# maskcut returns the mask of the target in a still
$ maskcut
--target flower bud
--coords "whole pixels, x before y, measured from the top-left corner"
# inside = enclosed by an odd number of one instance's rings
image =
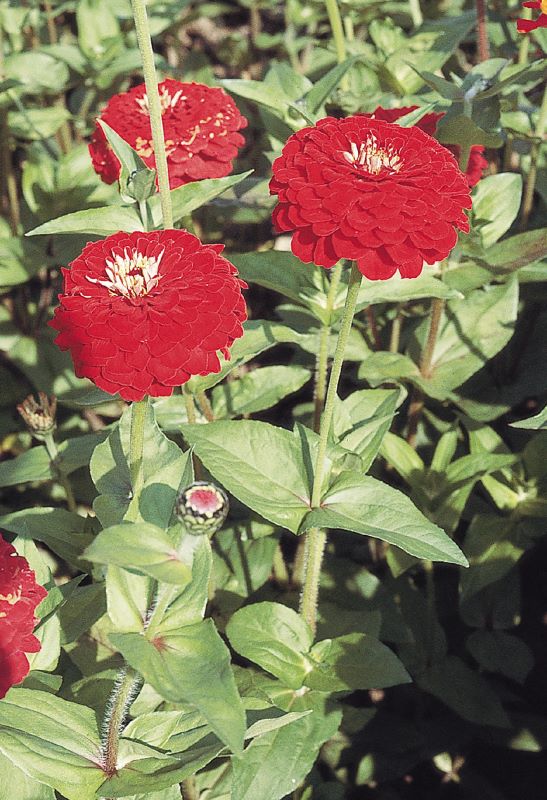
[[[52,433],[56,426],[55,418],[57,403],[56,397],[53,395],[49,399],[44,392],[40,391],[38,394],[38,401],[36,401],[33,395],[29,395],[22,403],[16,407],[25,422],[30,432],[35,438],[40,440]]]
[[[187,531],[194,535],[206,534],[211,535],[220,529],[228,513],[229,507],[228,497],[224,491],[214,484],[198,480],[190,485],[179,494],[176,504],[176,513],[178,518],[184,525]]]

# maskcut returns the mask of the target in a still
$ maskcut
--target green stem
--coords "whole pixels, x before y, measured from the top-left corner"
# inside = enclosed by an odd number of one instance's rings
[[[146,7],[146,0],[131,0],[138,44],[140,49],[150,114],[152,137],[158,181],[164,228],[173,228],[173,218],[162,116],[161,106],[158,88],[158,84]]]
[[[58,453],[57,445],[54,438],[53,433],[44,434],[44,444],[48,453],[51,463],[51,467],[57,481],[62,487],[65,493],[68,509],[72,512],[77,511],[77,505],[70,481],[67,476],[63,474],[57,463]]]
[[[479,62],[487,61],[490,58],[487,22],[486,0],[476,0],[477,34],[477,53]]]
[[[102,745],[102,770],[110,777],[116,774],[118,757],[119,741],[127,713],[140,680],[139,676],[131,669],[123,667],[119,674],[109,700],[105,714],[103,727],[104,731]]]
[[[191,424],[196,424],[197,420],[196,411],[193,395],[183,389],[184,400],[188,423]]]
[[[429,560],[424,560],[423,567],[425,572],[426,584],[426,600],[427,606],[426,629],[427,662],[429,667],[432,664],[434,655],[434,639],[436,611],[435,589],[434,578],[434,566],[433,562]]]
[[[543,139],[547,125],[547,85],[546,85],[543,96],[538,119],[534,133],[537,140],[532,145],[530,153],[530,166],[525,187],[521,214],[520,229],[522,231],[526,230],[533,205],[534,194],[538,169],[538,162],[541,148],[543,144]]]
[[[402,319],[403,321],[401,306],[399,303],[397,307],[396,315],[392,323],[389,346],[389,352],[393,353],[397,353],[399,349],[400,337],[402,326]]]
[[[417,28],[421,26],[423,22],[423,16],[420,5],[420,0],[409,0],[409,8],[410,14],[412,18],[414,28]]]
[[[333,269],[326,301],[326,321],[321,328],[319,346],[317,357],[316,368],[314,394],[314,407],[313,430],[319,432],[321,416],[324,405],[326,389],[328,365],[328,355],[332,321],[332,314],[340,282],[342,271],[342,265],[340,261]]]
[[[326,397],[325,408],[321,422],[319,443],[314,473],[311,503],[312,508],[320,508],[321,496],[325,474],[327,450],[337,396],[337,391],[344,359],[345,350],[351,329],[361,282],[361,274],[354,263],[351,269],[344,310],[333,361]],[[300,603],[300,613],[314,631],[316,627],[317,604],[322,560],[326,541],[326,531],[315,528],[308,530],[305,559],[305,578]]]
[[[428,334],[421,356],[420,363],[420,372],[423,378],[427,378],[431,377],[433,357],[438,335],[440,324],[445,306],[445,300],[438,298],[433,298],[431,308],[430,324]],[[418,426],[424,407],[424,396],[421,390],[415,389],[412,394],[409,407],[407,439],[408,443],[415,447],[417,436]]]
[[[182,792],[182,797],[186,800],[199,800],[199,792],[196,783],[195,776],[185,779],[180,785]]]
[[[528,59],[530,36],[527,34],[520,34],[521,38],[517,63],[523,66],[528,63]],[[532,17],[532,10],[528,8],[522,8],[519,15],[521,18],[530,20]]]
[[[131,410],[130,445],[129,460],[129,464],[133,497],[139,496],[144,482],[143,465],[144,435],[146,418],[148,407],[148,399],[137,402],[133,402]]]
[[[196,393],[196,399],[201,410],[207,422],[213,422],[215,418],[214,412],[211,404],[205,392],[202,390]]]
[[[145,629],[145,635],[148,641],[152,641],[156,634],[157,630],[163,619],[166,611],[172,601],[175,597],[179,590],[179,587],[165,584],[160,592],[158,587],[157,599]]]
[[[344,35],[344,29],[338,4],[338,0],[325,0],[325,4],[331,28],[338,64],[343,62],[347,59],[346,43]],[[346,92],[349,88],[349,78],[347,72],[342,78],[340,82],[340,88]]]

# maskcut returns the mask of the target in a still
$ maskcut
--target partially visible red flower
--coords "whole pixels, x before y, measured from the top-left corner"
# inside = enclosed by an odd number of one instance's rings
[[[0,536],[0,698],[4,697],[10,687],[21,682],[29,672],[29,664],[26,653],[38,652],[41,646],[39,640],[32,634],[36,624],[35,609],[48,592],[36,582],[35,575],[25,558],[17,554],[15,548]]]
[[[521,3],[526,8],[538,9],[541,11],[540,15],[534,20],[530,20],[521,18],[517,19],[517,31],[521,33],[528,33],[538,28],[547,27],[547,0],[529,0],[531,1]]]
[[[195,83],[183,83],[167,78],[159,86],[170,183],[171,189],[199,179],[223,177],[231,173],[233,161],[245,140],[238,131],[247,126],[247,120],[239,112],[233,100],[220,88],[213,88]],[[155,166],[148,102],[145,85],[141,84],[124,93],[114,95],[99,117],[118,133],[141,157],[150,168]],[[120,163],[110,147],[101,126],[97,122],[89,147],[94,169],[109,185],[118,179],[120,172]]]
[[[483,172],[487,167],[488,163],[484,156],[485,148],[481,145],[475,145],[471,147],[467,168],[465,172],[469,186],[472,187],[478,183],[482,176]],[[418,106],[412,106],[393,109],[386,109],[379,107],[370,115],[364,115],[376,119],[380,119],[389,122],[394,122],[403,116],[418,108]],[[423,116],[415,125],[429,135],[434,137],[439,120],[446,114],[440,113],[431,112]],[[461,150],[459,145],[443,144],[459,161]]]
[[[71,269],[64,269],[64,293],[50,325],[60,332],[55,341],[61,349],[71,351],[77,376],[88,378],[105,391],[119,394],[124,400],[140,400],[147,394],[154,396],[172,395],[173,387],[183,384],[193,375],[206,375],[221,370],[217,350],[229,357],[228,347],[243,333],[242,323],[246,318],[246,309],[241,290],[247,285],[238,278],[235,267],[220,255],[224,245],[204,245],[192,234],[178,229],[143,233],[118,233],[88,245],[71,264]]]
[[[399,270],[403,277],[417,277],[420,273],[424,262],[433,263],[446,257],[457,241],[456,227],[468,232],[469,223],[463,209],[472,207],[467,183],[452,155],[441,145],[417,127],[406,128],[362,115],[341,119],[325,118],[312,127],[304,128],[291,136],[274,164],[270,190],[280,198],[272,216],[278,231],[293,231],[292,250],[302,261],[330,268],[341,258],[355,260],[360,271],[370,279],[387,279]]]

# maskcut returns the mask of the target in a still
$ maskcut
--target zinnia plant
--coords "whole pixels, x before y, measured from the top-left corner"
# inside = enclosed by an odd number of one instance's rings
[[[327,118],[292,135],[274,164],[270,190],[280,200],[272,215],[278,232],[293,231],[292,250],[302,261],[330,268],[343,258],[355,260],[361,273],[371,279],[386,279],[398,272],[406,278],[419,276],[424,262],[432,264],[445,258],[457,242],[457,229],[469,231],[469,222],[463,210],[471,207],[469,187],[452,154],[430,136],[416,127],[404,128],[394,124],[360,115],[340,120]]]
[[[0,698],[4,697],[10,687],[21,682],[29,672],[29,662],[26,654],[40,651],[40,641],[32,634],[37,621],[35,615],[36,608],[47,594],[46,590],[36,582],[35,575],[25,558],[17,554],[15,548],[0,535]]]
[[[174,188],[192,181],[225,176],[231,172],[233,161],[245,140],[239,131],[247,126],[247,120],[239,112],[233,100],[221,89],[194,83],[184,83],[167,78],[159,86],[170,186]],[[150,110],[145,84],[141,84],[124,93],[113,95],[99,117],[121,136],[139,155],[149,167],[155,167],[155,160],[150,121]],[[110,147],[101,126],[97,123],[89,147],[93,165],[96,171],[106,183],[112,183],[118,179],[120,172],[120,162]]]
[[[126,400],[141,400],[145,395],[158,396],[167,395],[194,375],[205,375],[220,370],[218,350],[228,357],[230,344],[243,334],[242,323],[246,318],[245,304],[241,291],[245,284],[237,276],[235,268],[221,254],[223,247],[219,245],[206,246],[187,231],[165,230],[150,233],[115,234],[101,241],[89,244],[64,272],[64,290],[50,326],[59,331],[56,341],[61,349],[70,350],[77,375],[88,378],[105,391],[118,394]]]

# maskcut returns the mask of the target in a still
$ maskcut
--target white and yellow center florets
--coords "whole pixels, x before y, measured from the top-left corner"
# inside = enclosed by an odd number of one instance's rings
[[[134,249],[124,248],[123,256],[118,254],[106,260],[105,272],[107,277],[103,280],[87,276],[87,280],[107,288],[111,295],[119,295],[129,298],[138,298],[146,295],[158,285],[160,278],[159,269],[164,250],[156,257],[147,256]]]
[[[162,87],[159,91],[160,99],[161,112],[164,113],[171,108],[171,109],[175,107],[179,101],[187,99],[182,90],[178,90],[172,96],[166,87]],[[140,112],[147,115],[150,113],[149,100],[146,92],[141,98],[137,98],[136,102],[139,107]]]
[[[385,147],[379,147],[377,137],[373,134],[369,133],[365,141],[358,145],[354,142],[350,142],[350,150],[341,152],[344,158],[349,164],[358,168],[362,168],[372,175],[377,175],[384,169],[397,173],[402,168],[403,163],[399,155],[392,145]]]

